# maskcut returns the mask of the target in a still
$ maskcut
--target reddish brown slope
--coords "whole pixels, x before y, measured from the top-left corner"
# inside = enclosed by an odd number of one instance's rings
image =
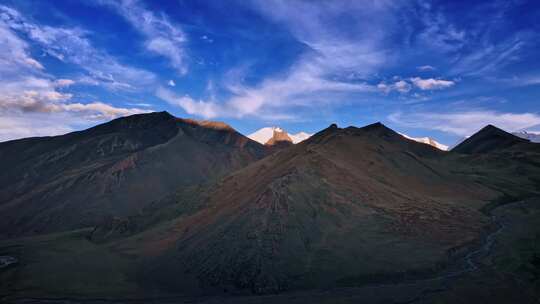
[[[208,182],[265,156],[268,152],[265,147],[245,137],[223,123],[201,122],[179,119],[165,112],[160,112],[120,118],[87,130],[54,137],[32,138],[0,143],[0,212],[3,218],[0,224],[0,235],[13,235],[43,233],[93,226],[106,216],[134,214],[140,208],[181,187]]]
[[[441,159],[445,153],[426,145],[407,140],[379,123],[362,128],[339,129],[334,125],[302,143],[274,154],[230,175],[208,194],[207,207],[195,214],[179,218],[174,224],[155,229],[118,244],[119,248],[151,257],[146,270],[148,280],[162,282],[178,290],[196,280],[204,286],[231,286],[249,289],[258,293],[273,292],[296,287],[317,287],[360,283],[364,278],[420,270],[433,269],[447,259],[448,251],[477,239],[489,220],[477,210],[484,202],[497,194],[479,185],[454,177]]]
[[[528,140],[516,136],[492,125],[488,125],[483,128],[472,136],[468,138],[452,149],[452,152],[467,154],[487,153],[492,152],[500,151],[514,147],[523,148],[526,150],[530,147],[536,147],[538,150],[538,145],[533,144]]]

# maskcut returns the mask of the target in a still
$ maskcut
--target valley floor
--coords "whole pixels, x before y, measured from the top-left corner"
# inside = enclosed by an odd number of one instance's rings
[[[430,277],[398,282],[369,284],[361,286],[323,290],[290,292],[277,295],[254,296],[248,295],[199,297],[195,298],[161,294],[132,294],[138,287],[133,279],[138,275],[133,272],[134,257],[119,256],[110,248],[89,242],[86,238],[88,231],[84,230],[69,233],[0,242],[0,255],[15,257],[20,261],[0,270],[0,303],[49,303],[53,304],[90,303],[268,303],[502,303],[540,303],[540,197],[522,201],[506,204],[491,211],[497,227],[483,241],[481,246],[474,249],[443,272]],[[62,295],[58,298],[48,298],[44,295]],[[125,294],[130,294],[130,299],[125,298]]]

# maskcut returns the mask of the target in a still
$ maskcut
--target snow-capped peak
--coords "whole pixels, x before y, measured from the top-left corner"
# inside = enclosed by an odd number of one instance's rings
[[[289,136],[292,140],[294,144],[301,142],[307,139],[313,135],[305,132],[298,132],[300,133],[293,134],[289,134]]]
[[[270,140],[273,136],[274,132],[277,128],[279,133],[280,128],[274,127],[267,127],[260,129],[253,133],[247,136],[249,138],[262,144],[264,144]]]
[[[422,143],[430,145],[436,148],[444,151],[448,151],[449,147],[446,145],[440,143],[429,137],[421,137],[417,138],[415,137],[411,137],[405,134],[401,133],[400,133],[402,136],[408,139],[416,141]]]
[[[295,134],[291,134],[287,133],[284,129],[274,126],[276,127],[267,127],[260,129],[253,133],[247,136],[249,138],[258,142],[262,144],[266,144],[274,138],[279,136],[280,140],[283,140],[283,138],[290,138],[290,141],[295,144],[300,142],[310,137],[312,134],[304,132],[300,132]]]

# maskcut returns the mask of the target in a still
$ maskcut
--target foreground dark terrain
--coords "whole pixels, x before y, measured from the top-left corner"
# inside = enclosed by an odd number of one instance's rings
[[[306,303],[538,303],[540,299],[540,146],[489,125],[448,152],[410,140],[379,123],[359,128],[332,125],[299,144],[260,145],[222,123],[178,119],[164,112],[121,118],[87,130],[50,138],[32,138],[0,143],[0,255],[6,260],[0,264],[0,294],[4,303]]]

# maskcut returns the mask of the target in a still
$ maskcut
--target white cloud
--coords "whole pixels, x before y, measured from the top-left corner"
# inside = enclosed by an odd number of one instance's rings
[[[423,2],[418,11],[419,17],[419,21],[424,25],[424,30],[419,35],[419,39],[423,45],[437,52],[452,52],[460,50],[467,42],[467,32],[464,30],[459,28],[451,22],[440,12],[435,11],[428,2]]]
[[[501,40],[495,44],[490,41],[482,41],[481,44],[475,47],[475,51],[465,55],[461,56],[451,71],[454,73],[459,73],[472,76],[486,74],[492,72],[505,66],[510,62],[517,59],[519,53],[526,44],[518,34],[516,37]]]
[[[88,104],[66,104],[61,106],[66,108],[65,111],[41,113],[38,112],[24,113],[11,112],[7,113],[0,111],[0,142],[3,141],[36,136],[50,136],[59,135],[90,127],[105,119],[111,119],[120,116],[140,113],[139,110],[116,108],[99,102]]]
[[[295,71],[284,79],[267,79],[258,86],[254,87],[248,87],[232,80],[227,83],[226,88],[234,95],[223,102],[218,102],[212,98],[208,100],[195,100],[187,95],[180,97],[163,88],[159,88],[156,95],[160,98],[184,109],[188,114],[200,116],[208,119],[218,117],[235,117],[240,118],[248,115],[267,118],[271,116],[276,119],[292,119],[295,115],[275,113],[276,109],[297,105],[308,106],[318,100],[311,95],[328,93],[333,94],[345,92],[349,93],[360,92],[372,92],[377,89],[367,84],[360,83],[354,84],[324,80],[301,69]]]
[[[214,40],[210,38],[206,35],[203,35],[199,38],[202,38],[200,39],[209,43],[213,43]]]
[[[58,79],[57,78],[56,83],[59,87],[67,87],[72,85],[76,82],[70,79]]]
[[[540,85],[540,75],[530,74],[528,75],[524,75],[516,76],[509,78],[495,78],[489,79],[492,81],[496,83],[505,84],[516,87],[529,86]]]
[[[37,61],[31,57],[28,43],[23,40],[18,36],[7,22],[12,20],[12,15],[18,18],[19,14],[15,11],[6,7],[0,6],[0,52],[2,56],[0,60],[0,70],[2,74],[2,81],[0,81],[0,110],[7,111],[5,110],[16,109],[23,111],[39,111],[43,108],[45,104],[64,101],[71,98],[71,94],[59,91],[58,89],[62,84],[66,84],[66,80],[62,79],[57,82],[44,72],[44,67]],[[8,12],[13,15],[5,13]]]
[[[176,82],[175,84],[174,80],[169,80],[168,83],[168,85],[172,87],[176,86]]]
[[[148,108],[152,107],[152,104],[140,102],[133,102],[131,103],[126,103],[127,105],[139,107],[143,107]]]
[[[146,110],[135,108],[119,108],[101,102],[79,103],[72,103],[72,94],[60,91],[59,89],[72,83],[66,79],[53,80],[46,78],[39,78],[29,75],[16,80],[5,79],[0,85],[0,93],[3,98],[0,101],[0,113],[49,113],[70,112],[80,114],[85,119],[109,119],[121,116],[139,113],[148,112]]]
[[[435,69],[436,68],[430,65],[422,65],[424,66],[419,66],[418,65],[417,70],[422,71],[434,71]]]
[[[156,14],[151,11],[146,9],[139,1],[135,0],[112,1],[108,0],[102,0],[101,2],[113,7],[137,30],[146,37],[145,48],[151,52],[164,57],[168,59],[171,65],[181,74],[187,73],[187,67],[185,61],[186,54],[185,45],[187,37],[179,25],[175,24],[169,20],[165,14]]]
[[[431,78],[425,79],[423,79],[419,77],[415,77],[410,79],[411,82],[417,87],[422,90],[435,90],[447,88],[451,87],[455,85],[454,81],[438,79]]]
[[[9,30],[12,36],[16,33],[22,33],[42,48],[43,52],[61,61],[77,65],[87,71],[88,75],[80,79],[82,84],[103,85],[111,89],[127,89],[132,90],[145,87],[155,81],[155,75],[148,71],[121,64],[113,57],[95,48],[87,38],[89,33],[77,28],[66,28],[46,26],[42,26],[29,21],[16,11],[4,6],[0,6],[0,16],[3,26],[0,33],[4,37],[11,37],[5,33]],[[43,69],[40,63],[32,58],[28,57],[23,60],[28,65]],[[19,54],[20,47],[13,49]],[[8,58],[16,58],[14,55]]]
[[[454,22],[451,18],[447,18],[447,14],[440,5],[431,5],[430,1],[418,2],[414,23],[419,21],[424,27],[415,38],[423,48],[443,56],[451,65],[450,73],[471,76],[492,76],[494,72],[500,70],[513,61],[519,60],[526,45],[538,40],[538,34],[527,28],[520,30],[514,30],[511,35],[500,35],[500,32],[504,32],[513,26],[508,23],[513,21],[504,16],[520,2],[512,1],[492,1],[479,5],[472,5],[468,8],[469,14],[477,16],[491,16],[487,18],[480,18],[465,25]]]
[[[15,71],[39,70],[43,69],[43,65],[33,58],[32,57],[29,51],[29,45],[15,34],[5,22],[6,17],[4,13],[2,13],[4,7],[0,6],[0,51],[2,55],[0,58],[0,69],[5,79],[7,73],[11,74]]]
[[[379,83],[377,86],[378,89],[386,93],[387,94],[392,91],[397,91],[401,93],[406,93],[410,91],[411,89],[411,85],[407,82],[403,80],[399,80],[392,84],[387,84],[383,82]]]
[[[65,123],[65,119],[63,117],[59,118],[53,118],[49,115],[26,115],[22,116],[12,115],[7,116],[0,114],[0,142],[10,140],[21,138],[39,136],[47,136],[64,134],[73,131],[73,129],[70,125]]]
[[[454,81],[438,79],[431,78],[423,79],[419,77],[415,77],[408,79],[410,82],[401,79],[393,83],[380,82],[376,87],[381,91],[387,94],[392,91],[396,91],[402,93],[407,93],[411,90],[413,85],[423,91],[430,90],[437,90],[451,87],[456,84]],[[397,76],[396,79],[400,79]]]
[[[214,118],[218,116],[218,114],[222,114],[222,106],[214,102],[202,101],[197,101],[188,96],[178,96],[169,90],[161,87],[156,91],[156,96],[166,101],[172,105],[178,106],[182,108],[187,113],[191,115],[196,115],[208,119]]]
[[[86,63],[101,60],[105,61],[93,66],[90,70],[101,64],[111,64],[114,68],[115,62],[95,53],[84,38],[81,45],[87,49],[81,49],[81,54],[88,55],[86,59],[76,59],[72,54],[75,50],[68,48],[75,46],[66,43],[70,38],[62,35],[71,31],[63,29],[43,28],[27,22],[23,18],[17,11],[0,5],[0,51],[2,55],[0,59],[0,140],[5,140],[30,136],[55,135],[71,131],[77,126],[93,124],[97,121],[148,111],[138,108],[123,108],[97,101],[87,102],[74,102],[72,94],[65,91],[76,82],[70,79],[61,78],[57,79],[46,72],[45,67],[31,56],[29,44],[20,37],[28,37],[41,44],[45,52],[49,52],[59,59],[84,62]]]
[[[82,113],[86,114],[87,118],[100,120],[107,119],[112,119],[117,117],[150,112],[148,110],[136,108],[125,108],[117,107],[101,102],[86,103],[88,104],[76,103],[64,104],[58,105],[57,111],[65,111]]]
[[[238,117],[251,116],[281,118],[287,119],[294,118],[295,113],[282,113],[293,107],[300,107],[317,111],[318,106],[325,103],[340,103],[354,95],[376,92],[378,88],[364,82],[352,81],[347,77],[353,73],[359,77],[365,77],[373,73],[389,60],[384,43],[386,37],[383,30],[387,23],[396,21],[389,15],[395,8],[395,2],[386,1],[368,2],[352,2],[346,6],[332,2],[311,2],[255,1],[251,3],[255,10],[265,17],[286,26],[294,37],[308,49],[285,72],[263,80],[257,85],[246,86],[237,75],[227,78],[223,86],[233,96],[223,101],[209,100],[190,100],[188,96],[174,99],[175,103],[191,114],[210,118],[216,115]],[[355,21],[348,30],[349,35],[344,35],[336,20],[345,14],[355,14]],[[406,90],[405,86],[400,86],[400,90]],[[170,101],[172,96],[166,96]],[[161,92],[161,99],[165,95]]]
[[[432,112],[414,113],[409,113],[405,114],[400,112],[393,113],[387,118],[391,121],[400,125],[416,128],[437,130],[461,136],[470,136],[488,124],[492,124],[507,131],[511,132],[530,128],[540,124],[540,115],[535,113],[506,113],[486,110],[484,111],[470,111],[447,113],[436,113]]]

